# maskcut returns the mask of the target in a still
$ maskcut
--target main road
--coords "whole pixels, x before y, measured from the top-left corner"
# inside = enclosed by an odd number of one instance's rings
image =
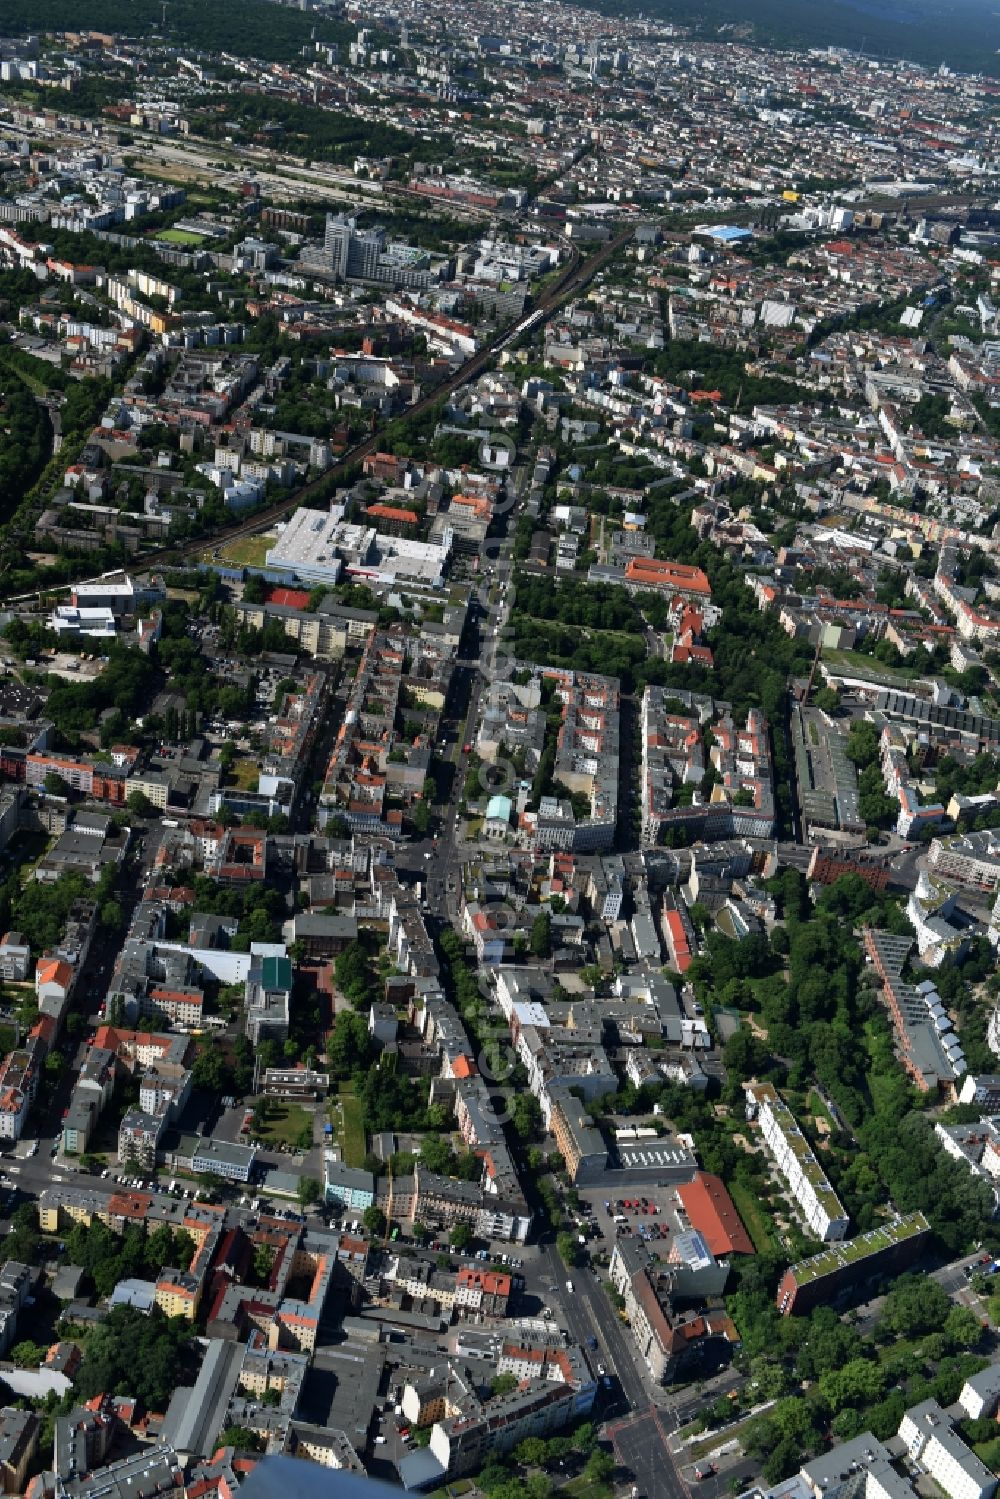
[[[647,1378],[638,1368],[638,1353],[632,1349],[617,1312],[594,1271],[588,1266],[567,1270],[553,1243],[541,1245],[541,1262],[556,1286],[555,1298],[562,1308],[569,1333],[582,1346],[589,1347],[593,1338],[597,1344],[596,1358],[612,1379],[616,1380],[630,1413],[608,1423],[606,1429],[620,1464],[632,1473],[641,1499],[691,1499],[690,1492],[672,1456],[667,1435],[673,1424],[670,1412],[653,1403]]]

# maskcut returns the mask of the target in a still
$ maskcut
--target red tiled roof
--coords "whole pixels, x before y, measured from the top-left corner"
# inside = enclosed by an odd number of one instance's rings
[[[728,1192],[720,1178],[710,1173],[699,1171],[691,1183],[678,1186],[677,1193],[692,1227],[702,1235],[713,1255],[743,1254],[751,1255],[755,1252],[751,1241]]]

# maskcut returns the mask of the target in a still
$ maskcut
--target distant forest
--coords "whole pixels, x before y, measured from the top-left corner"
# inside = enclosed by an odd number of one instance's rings
[[[865,53],[874,60],[908,60],[936,68],[943,62],[956,69],[1000,76],[1000,18],[989,0],[831,0],[819,7],[800,0],[580,0],[584,4],[605,14],[639,13],[690,28],[700,37],[733,36],[783,48],[841,46]]]
[[[93,30],[153,39],[158,33],[171,45],[257,58],[267,61],[291,61],[312,38],[327,43],[342,43],[354,37],[357,29],[327,19],[315,12],[304,12],[282,7],[265,0],[167,0],[165,29],[163,0],[0,0],[0,36],[15,36],[30,32]]]

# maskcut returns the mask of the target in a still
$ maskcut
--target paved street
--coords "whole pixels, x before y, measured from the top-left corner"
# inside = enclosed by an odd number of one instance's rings
[[[668,1448],[665,1431],[659,1413],[652,1408],[648,1408],[608,1427],[617,1460],[633,1474],[640,1499],[691,1499],[691,1490],[678,1473]]]
[[[553,1244],[544,1247],[543,1260],[556,1287],[555,1298],[564,1313],[568,1329],[573,1337],[584,1346],[588,1346],[590,1337],[596,1337],[598,1345],[596,1357],[604,1366],[609,1376],[616,1379],[630,1407],[638,1408],[650,1402],[644,1379],[640,1375],[625,1341],[622,1326],[615,1310],[602,1287],[596,1282],[590,1270],[579,1267],[568,1272]],[[571,1277],[574,1292],[568,1293],[566,1283]]]

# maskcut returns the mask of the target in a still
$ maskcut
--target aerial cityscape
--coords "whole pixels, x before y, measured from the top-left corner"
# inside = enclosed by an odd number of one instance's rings
[[[276,1456],[446,1499],[996,1499],[1000,1476],[1000,23],[970,1],[789,9],[779,0],[699,6],[421,0],[2,0],[0,46],[0,1486],[27,1499],[230,1499]]]

